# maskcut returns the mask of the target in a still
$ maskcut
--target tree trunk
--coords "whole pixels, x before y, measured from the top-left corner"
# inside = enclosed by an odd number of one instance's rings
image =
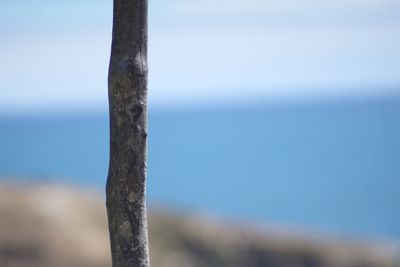
[[[149,267],[149,258],[145,193],[147,146],[147,10],[147,0],[114,0],[113,22],[112,43],[108,82],[110,122],[110,161],[106,192],[107,197],[106,201],[110,236],[113,267]]]

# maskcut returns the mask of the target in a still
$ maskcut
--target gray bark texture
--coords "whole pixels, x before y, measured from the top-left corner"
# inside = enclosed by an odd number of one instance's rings
[[[113,267],[149,267],[149,256],[145,194],[147,147],[147,11],[147,0],[114,0],[113,21],[112,43],[108,82],[110,123],[110,160],[106,191],[106,202],[110,236]]]

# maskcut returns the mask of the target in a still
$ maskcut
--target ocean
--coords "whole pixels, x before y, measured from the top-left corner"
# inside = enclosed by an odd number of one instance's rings
[[[400,98],[359,101],[336,101],[320,103],[263,104],[242,106],[175,109],[149,109],[148,196],[149,203],[176,207],[189,212],[204,212],[224,217],[353,236],[400,238]],[[108,164],[108,122],[107,113],[88,113],[77,114],[1,117],[0,122],[0,176],[4,179],[69,183],[90,186],[103,190],[106,180]]]

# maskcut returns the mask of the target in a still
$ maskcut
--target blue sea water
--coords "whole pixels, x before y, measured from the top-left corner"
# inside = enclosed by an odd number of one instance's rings
[[[199,109],[149,110],[149,123],[148,197],[150,202],[166,203],[192,210],[200,210],[236,218],[271,223],[279,223],[303,228],[363,236],[385,236],[400,240],[400,98],[375,100],[312,104],[268,105]],[[0,119],[0,176],[17,179],[64,182],[103,187],[107,176],[108,154],[108,123],[107,114],[88,114],[76,115],[13,117]]]

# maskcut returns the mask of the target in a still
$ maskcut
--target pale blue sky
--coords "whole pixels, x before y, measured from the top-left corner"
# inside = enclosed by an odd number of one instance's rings
[[[153,106],[202,105],[243,101],[273,101],[279,99],[297,99],[338,96],[400,93],[400,2],[396,0],[359,0],[355,1],[337,0],[320,1],[312,0],[263,1],[259,0],[224,0],[214,1],[174,0],[168,1],[150,0],[149,25],[149,63],[150,67],[149,100]],[[0,3],[0,112],[84,108],[105,108],[107,99],[106,85],[111,33],[112,1],[86,1],[14,0]]]

